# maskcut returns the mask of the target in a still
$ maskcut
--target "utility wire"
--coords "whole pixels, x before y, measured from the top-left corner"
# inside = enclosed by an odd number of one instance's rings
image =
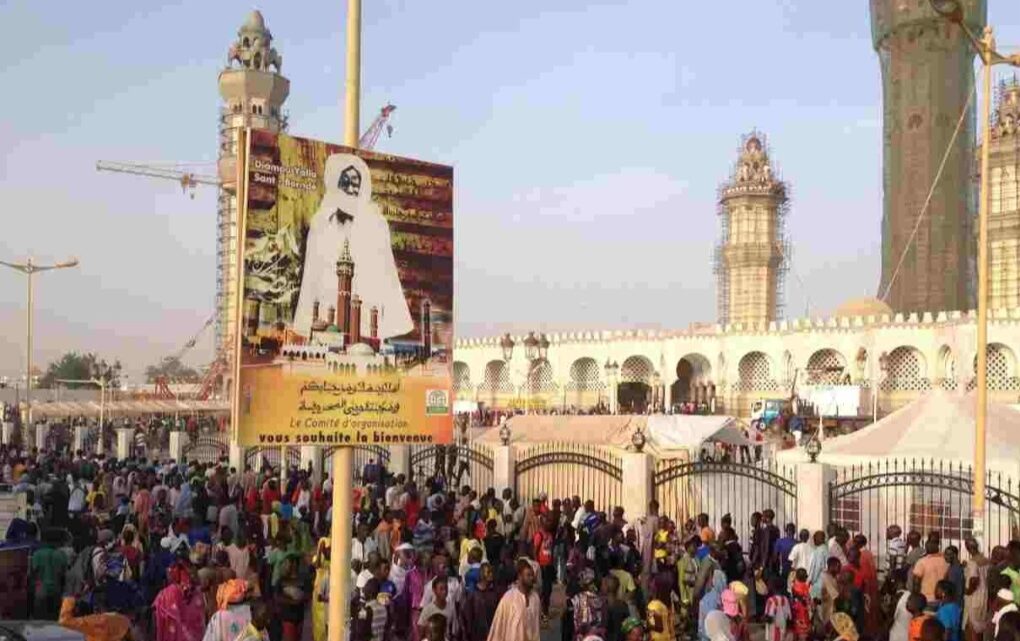
[[[927,194],[926,198],[906,245],[901,254],[894,270],[880,298],[884,302],[888,297],[892,286],[915,239],[922,221],[927,213],[933,195],[963,124],[976,92],[976,78],[959,118],[951,138],[945,151],[938,169]],[[988,141],[982,141],[982,144],[988,144]]]

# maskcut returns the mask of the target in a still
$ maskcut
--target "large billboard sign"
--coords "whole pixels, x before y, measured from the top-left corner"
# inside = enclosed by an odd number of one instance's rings
[[[447,443],[452,439],[453,171],[451,167],[353,149],[323,142],[258,130],[248,132],[239,193],[243,267],[239,295],[238,365],[234,411],[239,442],[246,446]]]

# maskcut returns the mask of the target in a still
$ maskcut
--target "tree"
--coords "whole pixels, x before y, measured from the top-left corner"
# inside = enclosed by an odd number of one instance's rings
[[[202,379],[198,371],[183,364],[178,357],[171,356],[165,358],[157,365],[153,365],[146,368],[145,373],[147,382],[153,383],[159,378],[164,377],[170,382],[194,383]]]
[[[119,387],[122,367],[118,360],[111,364],[92,353],[67,352],[59,359],[49,364],[45,373],[39,381],[40,388],[52,388],[58,385],[63,385],[70,389],[74,389],[91,386],[89,383],[61,383],[60,380],[79,380],[84,381],[105,379],[108,387]]]

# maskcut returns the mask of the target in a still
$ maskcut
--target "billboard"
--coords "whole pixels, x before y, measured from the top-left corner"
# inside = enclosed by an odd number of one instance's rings
[[[234,411],[239,443],[247,446],[448,443],[452,440],[453,168],[275,133],[255,130],[248,132],[239,192],[242,267],[239,290],[239,354]]]

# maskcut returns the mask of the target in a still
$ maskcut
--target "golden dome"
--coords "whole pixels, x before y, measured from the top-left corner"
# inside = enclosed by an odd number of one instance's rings
[[[839,306],[835,311],[834,316],[839,317],[861,317],[872,316],[893,315],[893,310],[888,304],[877,298],[873,297],[861,297],[848,300]]]

